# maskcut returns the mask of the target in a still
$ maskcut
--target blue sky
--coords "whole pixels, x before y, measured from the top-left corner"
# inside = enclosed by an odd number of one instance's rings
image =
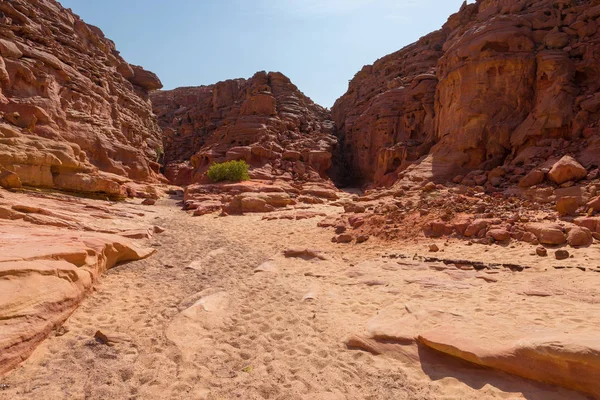
[[[169,0],[59,0],[65,7],[70,8],[87,22],[101,28],[107,37],[113,40],[124,58],[130,63],[140,65],[158,74],[167,90],[181,86],[199,86],[233,78],[248,78],[259,70],[279,71],[288,76],[304,93],[323,106],[330,107],[347,89],[348,81],[365,65],[401,48],[433,30],[439,29],[450,14],[457,11],[464,0]]]

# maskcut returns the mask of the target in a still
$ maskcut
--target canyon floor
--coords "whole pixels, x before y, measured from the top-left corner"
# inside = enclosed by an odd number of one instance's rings
[[[177,198],[159,200],[153,208],[144,207],[147,222],[164,227],[166,232],[146,242],[159,251],[147,259],[120,265],[108,271],[71,317],[34,351],[30,358],[0,380],[0,399],[350,399],[586,399],[586,395],[467,363],[414,343],[379,343],[390,350],[369,352],[353,347],[351,337],[365,338],[367,330],[392,329],[376,319],[390,313],[450,315],[458,320],[445,320],[465,338],[480,337],[510,339],[539,330],[557,332],[565,337],[594,334],[600,324],[600,274],[575,268],[599,260],[597,246],[569,250],[575,257],[561,262],[535,255],[535,246],[522,243],[506,246],[467,245],[466,241],[417,238],[404,242],[387,242],[372,238],[361,244],[332,244],[332,230],[316,227],[321,218],[265,220],[262,214],[220,217],[214,214],[194,218],[182,211]],[[508,262],[528,267],[521,272],[507,268],[476,271],[472,267],[425,261],[433,242],[442,249],[435,257],[489,262]],[[343,212],[338,206],[314,205],[308,210],[333,215]],[[313,249],[305,254],[283,254],[290,249]],[[293,214],[307,210],[287,209],[276,213]]]

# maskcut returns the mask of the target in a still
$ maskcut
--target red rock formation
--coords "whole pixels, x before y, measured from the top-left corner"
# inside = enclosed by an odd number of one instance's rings
[[[295,85],[280,72],[259,72],[249,79],[228,80],[209,86],[183,88],[153,93],[151,97],[155,111],[165,132],[165,174],[173,183],[182,184],[198,182],[211,163],[229,160],[246,160],[252,167],[250,174],[253,179],[270,179],[276,177],[281,180],[318,181],[327,177],[326,172],[331,167],[332,152],[337,140],[333,135],[334,127],[327,110],[317,105],[301,93]]]
[[[100,29],[87,24],[53,0],[10,0],[0,2],[0,169],[14,172],[22,184],[88,192],[121,193],[121,184],[127,180],[155,180],[159,168],[157,151],[162,148],[161,133],[148,98],[148,91],[162,87],[156,75],[139,67],[130,65],[121,58],[113,42],[105,38]]]
[[[417,42],[366,67],[353,78],[346,94],[336,102],[332,110],[344,152],[357,177],[367,183],[388,185],[396,181],[400,173],[410,167],[407,176],[417,179],[451,180],[457,175],[479,170],[481,185],[493,177],[482,177],[488,171],[504,164],[503,176],[522,175],[549,162],[550,166],[565,154],[571,154],[589,171],[600,164],[598,153],[600,108],[600,35],[598,28],[600,5],[597,1],[548,0],[528,1],[479,0],[475,4],[465,5],[438,31],[424,37]],[[500,184],[500,176],[495,176],[496,185]]]

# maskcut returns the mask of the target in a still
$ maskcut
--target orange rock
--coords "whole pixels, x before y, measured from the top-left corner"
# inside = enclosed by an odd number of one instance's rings
[[[524,188],[526,188],[537,185],[543,182],[545,178],[545,173],[542,171],[538,169],[534,169],[524,177],[520,180],[518,186]]]
[[[540,244],[555,245],[560,245],[566,243],[567,239],[561,227],[557,225],[552,224],[538,223],[530,223],[525,226],[525,230],[535,235],[538,240]]]
[[[564,196],[557,201],[556,208],[560,216],[575,216],[579,207],[579,202],[576,197],[568,196]]]
[[[567,241],[569,245],[573,247],[588,246],[592,244],[593,240],[592,233],[589,229],[582,227],[572,227],[567,230]]]
[[[598,196],[589,201],[586,206],[587,206],[588,209],[592,209],[595,212],[600,212],[600,196]]]
[[[600,371],[600,348],[597,341],[593,336],[556,334],[545,336],[535,336],[510,343],[483,346],[465,336],[464,333],[450,327],[443,327],[423,333],[419,337],[419,341],[423,344],[434,349],[479,365],[493,368],[523,377],[541,382],[549,383],[584,392],[596,396],[600,396],[600,384],[596,378]]]
[[[576,160],[569,156],[565,156],[558,161],[558,162],[554,164],[548,175],[551,180],[558,184],[564,183],[568,181],[576,181],[585,178],[587,174],[587,170],[582,166]]]

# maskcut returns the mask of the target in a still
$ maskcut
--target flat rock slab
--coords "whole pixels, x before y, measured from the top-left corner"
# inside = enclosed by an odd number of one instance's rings
[[[483,345],[472,332],[466,332],[455,327],[442,327],[419,335],[419,342],[434,349],[479,365],[489,367],[537,381],[553,384],[587,393],[596,397],[600,396],[600,341],[596,334],[576,334],[552,333],[530,336],[510,342],[499,342],[494,345]]]
[[[366,324],[367,335],[353,335],[344,342],[350,348],[358,348],[377,354],[390,352],[407,353],[400,346],[424,346],[466,361],[544,383],[557,385],[600,397],[600,342],[593,320],[559,330],[555,328],[565,322],[541,321],[534,316],[545,313],[558,314],[565,318],[574,319],[583,314],[583,309],[577,309],[576,302],[566,313],[563,307],[570,307],[565,303],[558,306],[547,299],[537,297],[536,312],[532,313],[525,308],[515,310],[509,299],[484,313],[478,304],[456,304],[430,305],[407,303],[395,303],[383,309]]]

